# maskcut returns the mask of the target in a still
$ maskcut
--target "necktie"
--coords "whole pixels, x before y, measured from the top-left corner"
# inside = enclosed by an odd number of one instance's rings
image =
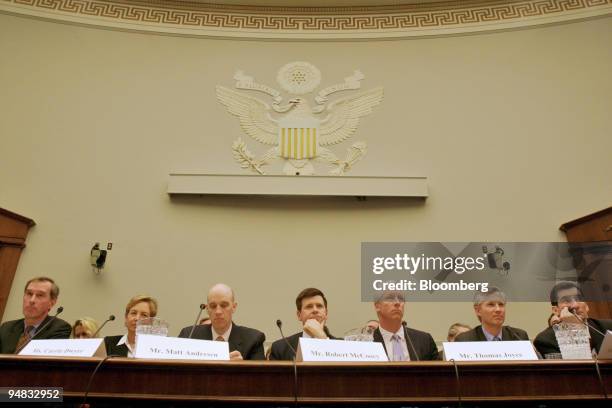
[[[501,341],[501,338],[498,336],[497,336],[492,340],[497,341]]]
[[[216,341],[222,341],[222,342],[226,340],[222,337],[224,336],[219,335],[215,340]]]
[[[393,345],[393,361],[403,361],[405,360],[402,348],[401,341],[401,337],[396,334],[395,334],[391,337],[391,341]]]
[[[34,327],[35,326],[27,326],[24,331],[19,338],[15,349],[15,353],[19,351],[23,345],[31,339],[31,338],[30,334]]]

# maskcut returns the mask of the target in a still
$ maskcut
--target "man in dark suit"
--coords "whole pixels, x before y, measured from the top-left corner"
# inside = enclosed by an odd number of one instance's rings
[[[403,321],[405,300],[401,293],[393,292],[387,292],[375,301],[374,305],[379,321],[379,327],[374,331],[373,335],[374,341],[382,343],[385,350],[390,361],[403,361],[436,360],[438,357],[438,349],[431,335],[428,333],[407,327]]]
[[[293,360],[301,337],[325,339],[329,338],[334,339],[329,333],[325,325],[328,315],[327,300],[323,292],[315,288],[306,288],[299,293],[296,299],[297,318],[302,324],[304,330],[287,337],[287,341],[280,339],[272,343],[269,360]]]
[[[254,329],[238,325],[233,322],[232,318],[237,306],[233,290],[228,285],[222,284],[216,284],[209,291],[207,299],[207,308],[209,316],[211,320],[211,324],[199,325],[195,327],[192,338],[196,339],[224,341],[229,342],[230,360],[265,360],[263,345],[265,338],[264,333]],[[179,337],[188,338],[193,326],[182,328]]]
[[[558,323],[571,323],[586,324],[588,328],[591,340],[591,345],[598,353],[603,342],[604,336],[607,330],[612,330],[612,320],[607,320],[593,319],[588,317],[589,308],[587,303],[585,303],[583,294],[580,288],[575,282],[563,281],[555,285],[550,292],[550,300],[552,307],[552,311],[558,319]],[[552,324],[536,336],[534,341],[534,345],[539,352],[543,355],[554,353],[561,353]]]
[[[491,287],[485,292],[476,292],[474,299],[474,310],[478,319],[482,324],[470,330],[456,336],[455,342],[478,341],[506,341],[529,340],[528,335],[525,331],[521,329],[503,325],[505,321],[505,308],[507,303],[505,294],[496,287]]]
[[[19,351],[31,339],[68,339],[71,333],[71,325],[57,317],[49,323],[52,317],[47,316],[56,303],[59,295],[59,288],[52,279],[45,277],[38,277],[29,280],[25,285],[22,308],[24,318],[6,322],[0,326],[0,353],[11,354]]]

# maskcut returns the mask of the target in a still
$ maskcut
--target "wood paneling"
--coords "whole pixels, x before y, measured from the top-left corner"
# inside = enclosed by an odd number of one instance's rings
[[[0,208],[0,319],[2,319],[8,296],[10,292],[14,277],[21,253],[25,245],[27,235],[30,228],[35,225],[34,221],[28,218],[4,209]]]
[[[608,208],[565,223],[560,226],[560,230],[565,233],[569,242],[591,242],[612,241],[612,206]],[[587,296],[595,299],[609,299],[612,294],[612,288],[609,282],[612,275],[612,253],[607,253],[604,251],[585,251],[581,258],[576,261],[578,274],[585,273],[589,273],[589,278],[593,280],[588,286],[587,290],[590,292]],[[589,306],[589,316],[602,319],[612,319],[612,302],[608,301],[594,301],[587,302]],[[583,270],[585,266],[599,264],[598,269],[598,273],[591,275],[589,271]]]
[[[121,402],[129,400],[168,401],[196,401],[203,405],[207,403],[249,403],[288,405],[294,402],[294,370],[291,362],[214,362],[141,360],[114,358],[105,362],[93,381],[90,392],[93,399]],[[331,404],[354,405],[359,404],[456,403],[458,391],[454,365],[450,362],[410,362],[406,363],[297,363],[298,382],[297,399],[300,404]],[[588,402],[604,402],[604,392],[598,379],[594,361],[542,361],[527,362],[462,362],[457,364],[460,379],[462,401],[480,403],[518,401],[580,400],[583,407]],[[66,398],[74,400],[83,396],[89,377],[100,359],[22,357],[5,355],[0,357],[0,375],[4,387],[33,386],[48,386],[63,387]],[[612,361],[599,362],[606,394],[612,394]]]

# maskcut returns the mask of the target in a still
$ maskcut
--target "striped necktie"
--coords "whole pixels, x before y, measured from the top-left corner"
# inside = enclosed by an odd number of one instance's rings
[[[27,326],[24,331],[19,338],[15,349],[15,353],[17,353],[31,338],[30,332],[34,329],[34,326]]]

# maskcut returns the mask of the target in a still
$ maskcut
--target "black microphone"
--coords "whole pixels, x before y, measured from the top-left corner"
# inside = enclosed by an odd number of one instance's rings
[[[61,305],[57,310],[55,315],[50,318],[40,329],[36,330],[36,331],[33,336],[26,341],[23,345],[16,350],[14,354],[18,354],[21,350],[27,346],[31,340],[32,340],[48,326],[56,319],[59,314],[63,312],[64,309]]]
[[[408,340],[408,344],[409,344],[415,356],[417,361],[421,361],[420,360],[419,356],[408,333],[407,328],[407,323],[404,321],[402,321],[403,330],[406,338]]]
[[[188,337],[190,339],[192,338],[195,328],[198,324],[202,313],[205,308],[206,310],[207,305],[203,303],[199,305],[200,309],[197,315],[196,319]]]
[[[279,329],[281,336],[293,353],[292,364],[293,362],[294,376],[294,403],[295,407],[298,407],[298,382],[297,367],[296,358],[297,354],[295,349],[291,345],[288,340],[283,333],[282,328],[282,322],[280,319],[276,319],[276,324]]]
[[[279,319],[277,319],[276,324],[279,329],[281,335],[283,339],[294,354],[294,361],[297,354],[296,350],[295,350],[289,342],[288,340],[283,333],[282,328],[282,321]]]
[[[583,319],[579,316],[578,316],[576,312],[576,308],[572,307],[568,307],[568,311],[579,320],[580,323],[584,324],[587,328],[591,329],[605,338],[605,334],[591,325],[587,322],[587,319]]]
[[[115,316],[114,315],[110,315],[107,320],[105,320],[101,326],[98,329],[92,336],[92,338],[95,338],[97,335],[102,329],[105,325],[107,323],[110,321],[114,321],[115,320]]]

